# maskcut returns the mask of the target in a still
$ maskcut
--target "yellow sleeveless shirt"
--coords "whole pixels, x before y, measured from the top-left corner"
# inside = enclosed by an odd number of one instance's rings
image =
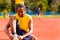
[[[29,32],[29,28],[28,25],[30,20],[30,16],[27,14],[25,14],[22,18],[18,16],[20,15],[16,14],[15,16],[16,18],[19,22],[20,28],[19,26],[20,29],[25,31],[28,32]]]

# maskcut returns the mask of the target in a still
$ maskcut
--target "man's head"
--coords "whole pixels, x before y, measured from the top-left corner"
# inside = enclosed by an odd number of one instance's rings
[[[25,13],[26,12],[25,7],[24,5],[19,5],[17,8],[17,12],[20,17],[23,17]]]

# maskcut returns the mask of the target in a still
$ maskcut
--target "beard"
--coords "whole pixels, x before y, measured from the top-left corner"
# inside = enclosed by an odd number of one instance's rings
[[[23,14],[17,14],[21,17],[23,17],[25,15]]]

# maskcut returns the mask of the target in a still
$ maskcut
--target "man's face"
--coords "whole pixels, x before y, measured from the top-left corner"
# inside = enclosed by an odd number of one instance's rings
[[[25,8],[23,7],[18,7],[17,12],[20,17],[23,17],[25,13]]]

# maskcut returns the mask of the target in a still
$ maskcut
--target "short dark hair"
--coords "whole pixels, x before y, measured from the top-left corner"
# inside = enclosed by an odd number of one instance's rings
[[[17,9],[19,8],[17,7],[25,8],[25,5],[19,4],[19,6],[18,4],[16,9]]]
[[[25,7],[25,5],[20,5],[17,7]]]

